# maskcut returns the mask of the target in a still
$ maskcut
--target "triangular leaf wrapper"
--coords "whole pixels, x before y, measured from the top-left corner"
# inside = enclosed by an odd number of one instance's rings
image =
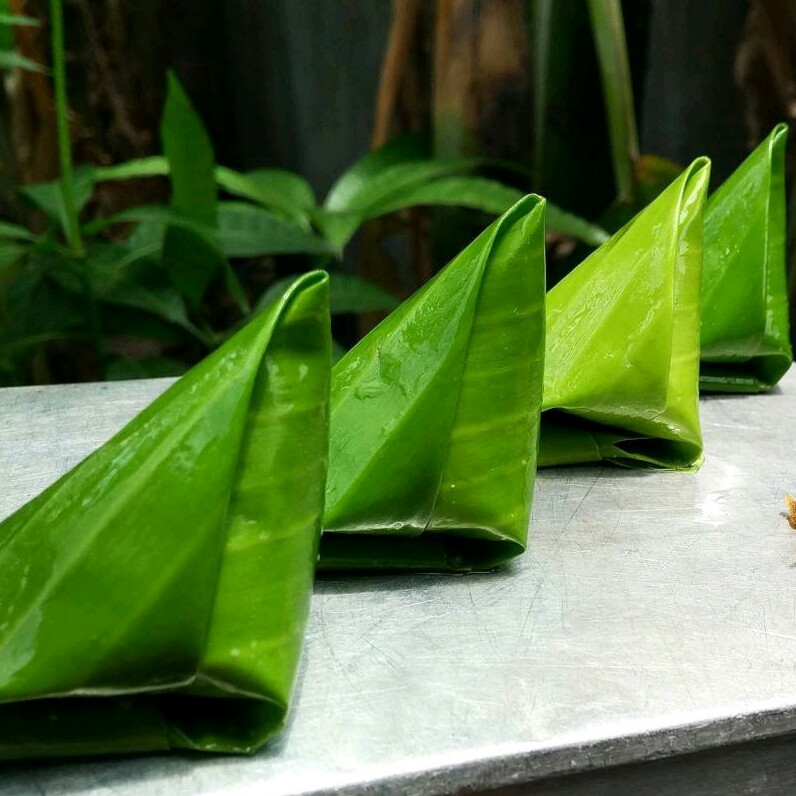
[[[181,379],[110,440],[70,472],[0,524],[0,759],[182,748],[249,753],[267,740],[283,723],[297,666],[312,584],[322,512],[327,455],[330,344],[327,275],[316,271],[297,281],[279,301]]]
[[[338,569],[379,568],[462,571],[493,568],[525,548],[535,468],[542,380],[544,319],[544,201],[530,195],[519,202],[339,361],[332,373],[330,463],[320,567]]]
[[[786,219],[785,194],[785,152],[788,126],[780,123],[708,200],[705,211],[705,245],[701,348],[701,386],[705,391],[758,392],[772,388],[790,367],[792,361],[789,328],[785,256]]]
[[[699,298],[702,254],[702,212],[709,174],[709,161],[699,158],[652,203],[552,289],[548,295],[544,394],[539,466],[586,463],[609,460],[622,465],[669,469],[691,469],[701,462],[702,444],[698,413]]]

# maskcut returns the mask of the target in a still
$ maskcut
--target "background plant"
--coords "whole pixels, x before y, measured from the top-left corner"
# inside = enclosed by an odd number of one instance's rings
[[[231,169],[216,162],[228,156],[231,119],[218,119],[219,82],[211,71],[204,85],[190,79],[190,94],[200,102],[201,116],[173,71],[167,76],[156,47],[217,16],[212,2],[180,18],[180,28],[160,29],[148,9],[132,15],[111,2],[51,1],[46,13],[40,0],[12,0],[0,9],[0,21],[15,21],[0,48],[0,62],[21,85],[52,92],[58,159],[46,182],[47,125],[31,137],[32,166],[18,168],[14,186],[14,137],[0,135],[0,156],[8,163],[0,204],[7,221],[0,230],[0,380],[3,384],[179,373],[271,301],[293,274],[317,266],[331,271],[336,337],[346,346],[414,289],[486,223],[531,189],[553,198],[548,214],[549,282],[553,282],[647,202],[680,171],[674,163],[640,151],[636,108],[640,89],[630,79],[639,66],[638,19],[650,17],[649,3],[626,5],[628,24],[619,0],[505,0],[487,5],[469,0],[394,0],[375,109],[373,150],[344,170],[326,191],[316,192],[307,178],[279,168]],[[591,114],[583,128],[563,137],[555,120],[565,98],[567,113]],[[145,86],[164,99],[152,135],[135,111],[154,106]],[[304,35],[319,36],[336,21],[318,8]],[[133,29],[137,23],[148,33],[131,44],[106,32]],[[199,65],[210,70],[217,43],[205,36]],[[274,136],[271,126],[290,131],[288,113],[257,130],[264,137]],[[98,95],[104,123],[87,126],[85,120]],[[388,7],[381,1],[367,5],[368,25]],[[11,130],[19,125],[13,91],[9,89]],[[261,85],[262,76],[254,64],[245,85]],[[262,92],[248,110],[274,99]],[[243,23],[224,15],[222,22],[231,29]],[[285,14],[311,8],[302,0]],[[501,48],[485,46],[498,32]],[[558,203],[594,221],[559,210]],[[236,120],[249,130],[248,113]],[[64,17],[67,48],[58,23]],[[212,141],[202,115],[215,131]]]

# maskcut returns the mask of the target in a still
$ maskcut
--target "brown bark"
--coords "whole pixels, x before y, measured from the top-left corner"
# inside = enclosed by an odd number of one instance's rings
[[[58,174],[57,136],[50,76],[41,73],[22,70],[16,70],[7,82],[7,91],[10,111],[11,139],[15,154],[17,179],[23,184],[53,179]],[[22,55],[40,64],[49,64],[49,52],[46,28],[21,27],[14,27],[16,47]],[[11,0],[10,7],[13,13],[39,17],[37,4],[29,0]]]
[[[393,0],[393,16],[381,71],[376,103],[376,110],[372,143],[374,149],[386,143],[390,136],[398,109],[402,88],[410,77],[416,77],[418,71],[410,59],[418,41],[425,0]]]
[[[784,120],[792,122],[796,119],[796,2],[792,0],[755,0],[751,5],[743,39],[738,48],[735,72],[736,79],[745,96],[747,125],[749,129],[749,148],[755,146],[768,132],[774,123]]]
[[[377,96],[372,147],[377,149],[395,135],[428,130],[430,118],[430,94],[431,72],[428,60],[429,18],[433,10],[430,0],[393,0],[393,16],[383,59]],[[414,209],[368,222],[362,230],[362,258],[361,275],[397,297],[404,298],[430,277],[432,272],[428,240],[428,213],[422,209]],[[389,235],[405,235],[408,239],[407,253],[412,262],[406,267],[385,249],[384,242]],[[383,318],[384,313],[365,313],[360,316],[358,325],[359,335],[364,335]],[[401,274],[409,272],[410,282],[401,279]]]
[[[438,155],[449,157],[476,154],[524,160],[530,157],[531,108],[526,0],[438,0],[436,19],[433,104],[435,144]]]

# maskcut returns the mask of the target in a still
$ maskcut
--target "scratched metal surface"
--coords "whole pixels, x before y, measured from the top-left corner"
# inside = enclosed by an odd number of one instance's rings
[[[537,482],[531,551],[501,573],[461,577],[369,577],[321,581],[316,587],[301,674],[288,729],[280,740],[252,759],[170,756],[1,768],[0,793],[176,796],[191,794],[437,794],[463,787],[490,787],[796,731],[796,537],[782,513],[783,492],[796,490],[796,370],[768,396],[713,398],[702,402],[707,460],[700,473],[643,475],[606,467],[543,472]],[[0,516],[4,516],[86,455],[165,386],[163,381],[0,391]]]

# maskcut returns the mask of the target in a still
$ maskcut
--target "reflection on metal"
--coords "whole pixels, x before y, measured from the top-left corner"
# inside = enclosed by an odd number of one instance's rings
[[[0,792],[7,796],[32,793],[192,794],[443,793],[462,787],[493,787],[796,731],[796,536],[788,524],[782,496],[796,490],[796,370],[773,393],[761,396],[708,398],[701,403],[707,462],[697,474],[642,474],[608,467],[547,470],[538,475],[530,552],[500,573],[472,576],[389,576],[321,580],[316,587],[300,681],[288,728],[281,739],[252,759],[167,756],[0,769]],[[161,381],[0,391],[0,517],[7,514],[87,454],[166,386]]]

